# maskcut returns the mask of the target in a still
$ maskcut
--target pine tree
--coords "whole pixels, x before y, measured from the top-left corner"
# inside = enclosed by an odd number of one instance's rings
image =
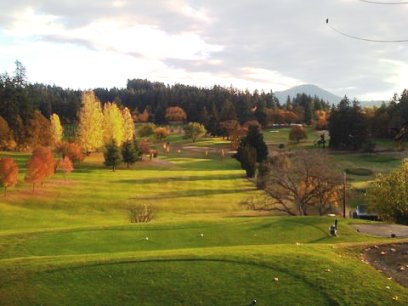
[[[122,159],[125,164],[126,162],[127,168],[128,168],[138,160],[139,160],[141,154],[138,150],[136,145],[135,142],[131,141],[127,141],[123,143],[121,151],[122,155]]]
[[[247,136],[241,139],[237,152],[234,157],[241,163],[241,168],[245,170],[248,177],[252,177],[255,175],[256,163],[262,164],[266,160],[268,153],[268,149],[263,139],[263,136],[258,127],[252,124],[249,128]]]
[[[119,165],[121,160],[121,156],[119,148],[117,145],[115,140],[113,140],[105,146],[104,159],[105,159],[104,164],[108,167],[112,167],[112,171],[115,171],[115,168]]]

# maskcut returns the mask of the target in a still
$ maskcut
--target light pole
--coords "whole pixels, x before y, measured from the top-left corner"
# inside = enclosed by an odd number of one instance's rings
[[[346,183],[347,175],[345,171],[343,173],[343,218],[346,218]]]

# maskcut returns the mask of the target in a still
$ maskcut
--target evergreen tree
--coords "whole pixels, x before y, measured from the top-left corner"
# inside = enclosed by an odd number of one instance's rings
[[[329,120],[330,147],[334,149],[345,149],[356,150],[361,148],[364,143],[368,140],[368,123],[362,110],[357,101],[354,101],[352,105],[346,96],[338,105],[339,106],[333,108]]]
[[[115,168],[119,165],[122,158],[121,157],[120,151],[118,146],[117,145],[115,140],[112,140],[111,142],[106,145],[105,146],[104,156],[105,162],[104,160],[104,165],[108,167],[112,167],[112,171],[115,171]]]
[[[127,141],[123,143],[121,151],[122,155],[122,159],[125,164],[126,162],[127,168],[128,168],[138,160],[140,159],[141,152],[139,152],[135,143],[136,142],[131,141]]]
[[[257,126],[251,125],[246,136],[240,142],[237,152],[234,157],[241,163],[241,168],[245,170],[248,177],[254,177],[256,167],[256,163],[262,164],[266,160],[268,153],[268,149],[263,139],[263,135],[262,134]]]

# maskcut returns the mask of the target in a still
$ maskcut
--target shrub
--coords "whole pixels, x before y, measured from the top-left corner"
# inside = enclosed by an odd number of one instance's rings
[[[129,217],[129,221],[132,223],[145,223],[150,222],[153,218],[154,217],[153,213],[153,209],[151,205],[149,204],[141,204],[133,207],[129,207],[128,209]]]

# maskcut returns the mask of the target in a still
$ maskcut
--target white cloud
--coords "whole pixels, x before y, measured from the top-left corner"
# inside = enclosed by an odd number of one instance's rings
[[[335,94],[361,98],[389,99],[395,91],[400,92],[408,83],[406,59],[408,55],[408,44],[376,44],[352,40],[338,34],[326,26],[325,19],[329,17],[331,25],[351,34],[384,39],[404,38],[406,24],[405,17],[408,6],[392,6],[384,7],[365,4],[359,1],[325,0],[306,1],[296,0],[277,1],[255,0],[220,1],[174,0],[137,1],[123,0],[63,0],[59,1],[43,0],[14,0],[0,2],[0,67],[11,66],[17,58],[26,66],[31,80],[78,87],[107,86],[125,86],[126,78],[145,78],[170,83],[181,82],[201,86],[210,86],[218,84],[243,88],[272,90],[276,91],[302,83],[313,83],[328,89],[334,89]]]

